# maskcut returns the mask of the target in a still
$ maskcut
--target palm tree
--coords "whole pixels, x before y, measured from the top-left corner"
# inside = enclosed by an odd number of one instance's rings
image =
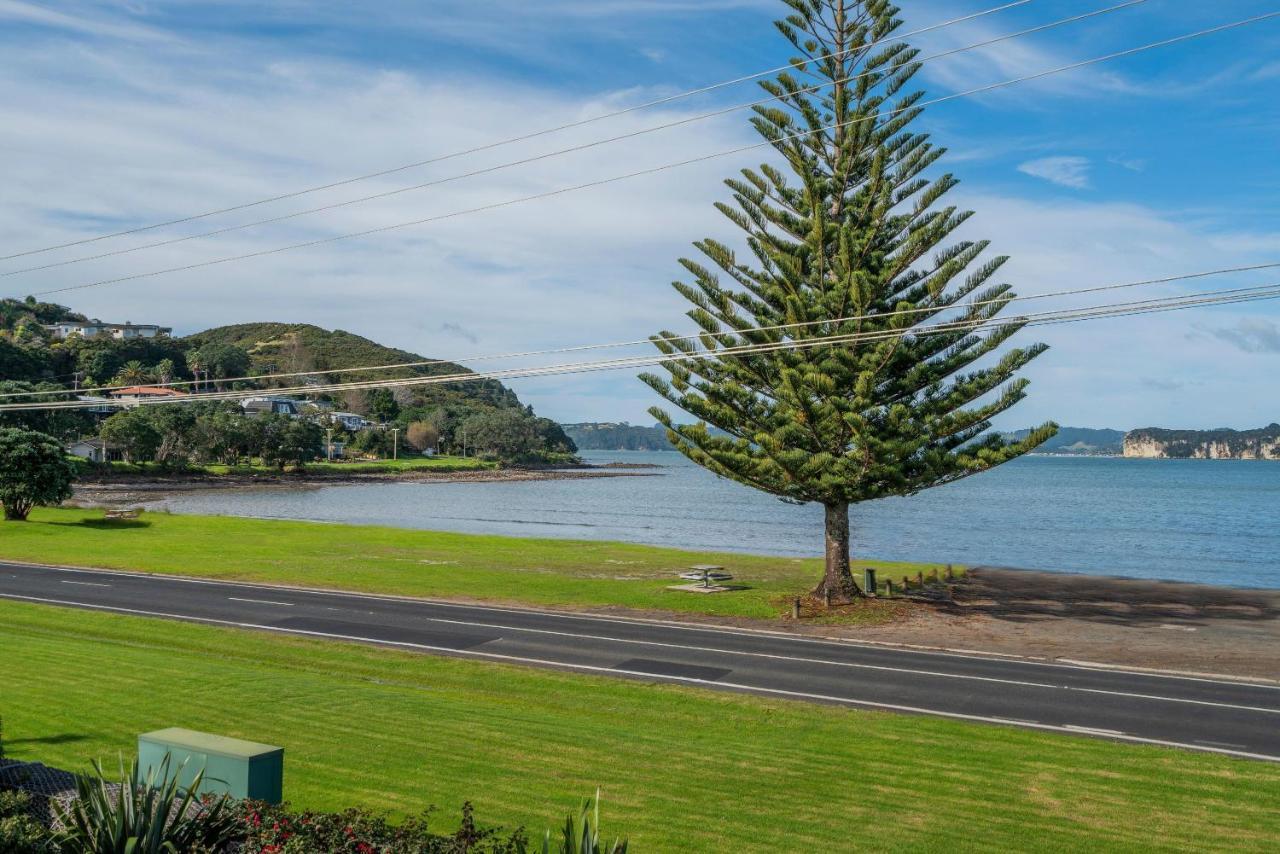
[[[174,360],[166,358],[157,363],[154,371],[157,381],[162,384],[167,384],[173,381],[176,371]]]
[[[129,386],[148,383],[153,380],[152,374],[141,362],[134,360],[126,363],[120,368],[113,382],[114,385]]]

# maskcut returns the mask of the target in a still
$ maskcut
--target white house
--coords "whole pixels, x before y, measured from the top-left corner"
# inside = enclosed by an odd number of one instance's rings
[[[94,437],[79,440],[68,445],[66,449],[69,454],[89,460],[96,463],[100,463],[122,459],[122,452],[115,446],[110,444],[99,438]]]
[[[372,426],[372,423],[355,413],[343,412],[331,412],[327,414],[330,422],[353,432]]]
[[[44,327],[57,339],[64,340],[75,335],[88,339],[103,337],[108,337],[120,340],[149,339],[169,335],[173,329],[151,324],[134,324],[127,322],[123,324],[105,323],[97,320],[83,322],[67,321]]]

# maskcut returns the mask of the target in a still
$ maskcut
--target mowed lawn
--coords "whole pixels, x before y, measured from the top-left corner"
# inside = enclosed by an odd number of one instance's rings
[[[390,650],[0,600],[0,707],[9,755],[74,768],[134,750],[138,732],[179,725],[285,746],[285,796],[296,806],[336,810],[356,803],[408,815],[435,803],[441,829],[455,824],[459,804],[470,799],[485,822],[542,830],[600,786],[606,834],[628,834],[636,851],[1063,850],[1274,850],[1280,834],[1280,765],[997,727],[403,653]]]
[[[165,573],[426,597],[449,597],[558,606],[610,606],[730,616],[774,618],[784,611],[789,598],[813,588],[821,574],[821,561],[684,551],[621,543],[504,537],[305,522],[145,513],[136,521],[104,521],[102,511],[39,508],[26,523],[0,521],[0,559]],[[668,589],[689,566],[709,563],[725,566],[746,589],[704,596]],[[892,617],[893,605],[871,603],[848,616],[868,623]],[[859,561],[856,566],[874,566],[898,576],[938,566]]]

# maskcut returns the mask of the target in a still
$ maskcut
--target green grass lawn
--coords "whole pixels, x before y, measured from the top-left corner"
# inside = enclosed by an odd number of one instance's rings
[[[285,795],[295,806],[334,809],[360,803],[406,816],[434,803],[443,809],[439,827],[452,826],[461,802],[472,800],[484,822],[543,829],[600,786],[605,832],[630,835],[636,852],[672,851],[1027,850],[1273,850],[1280,833],[1280,767],[1260,762],[997,727],[419,655],[370,647],[0,601],[0,707],[9,755],[73,769],[135,749],[137,733],[176,725],[285,746]]]
[[[382,527],[146,513],[136,522],[104,522],[101,511],[38,508],[27,522],[0,522],[0,558],[427,597],[451,597],[557,606],[608,606],[771,619],[786,611],[789,599],[813,587],[822,573],[819,560],[693,552],[622,543],[473,535]],[[709,596],[669,590],[679,572],[706,562],[725,566],[746,589]],[[893,617],[899,605],[878,601],[846,612],[850,622],[875,622]],[[876,566],[898,577],[937,566],[859,561],[856,566]]]

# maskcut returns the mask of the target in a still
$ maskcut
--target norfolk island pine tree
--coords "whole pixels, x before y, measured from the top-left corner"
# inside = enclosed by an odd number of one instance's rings
[[[666,400],[697,418],[699,423],[678,425],[663,408],[650,409],[680,453],[715,473],[796,503],[819,502],[825,507],[825,572],[813,595],[848,603],[861,594],[850,569],[850,504],[893,495],[907,495],[990,469],[1034,449],[1058,430],[1050,421],[1017,442],[990,433],[990,419],[1024,399],[1028,381],[1017,373],[1046,346],[1004,347],[1025,322],[997,319],[1014,294],[1009,284],[991,282],[1008,257],[985,257],[989,241],[950,240],[972,213],[938,203],[959,182],[948,173],[931,179],[923,175],[945,152],[908,128],[920,116],[923,91],[903,92],[920,67],[916,48],[887,41],[901,24],[898,7],[881,0],[783,0],[790,13],[775,25],[799,53],[790,70],[760,84],[776,101],[755,107],[751,123],[786,165],[763,165],[726,181],[734,202],[715,205],[744,235],[750,258],[742,260],[728,245],[709,238],[693,244],[711,263],[680,259],[693,281],[673,285],[694,307],[687,313],[702,331],[698,341],[678,340],[666,331],[651,337],[662,355],[693,354],[700,346],[709,354],[660,364],[668,377],[646,374],[641,378]],[[840,334],[873,338],[751,354],[715,355],[721,348],[824,338]],[[922,335],[916,327],[946,321],[982,321],[983,328]],[[807,326],[761,331],[754,328],[800,323]]]

